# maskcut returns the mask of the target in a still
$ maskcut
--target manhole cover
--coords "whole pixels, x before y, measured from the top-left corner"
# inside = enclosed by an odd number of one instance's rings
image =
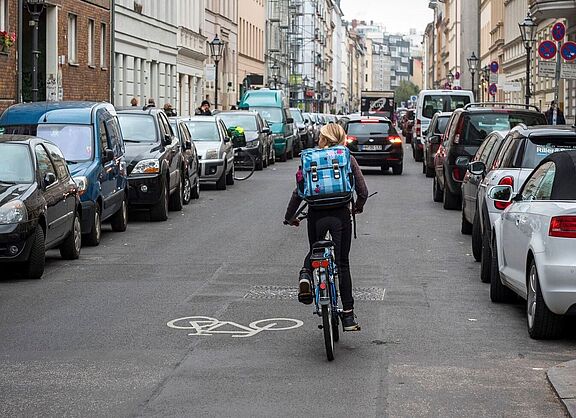
[[[243,297],[247,299],[277,299],[286,300],[297,299],[297,287],[265,286],[253,286]],[[379,288],[373,287],[371,288],[353,288],[354,299],[360,301],[380,301],[384,300],[385,292],[385,288]]]

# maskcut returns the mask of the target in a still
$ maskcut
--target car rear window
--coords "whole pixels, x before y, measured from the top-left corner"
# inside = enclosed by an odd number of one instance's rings
[[[445,132],[450,117],[444,117],[440,118],[439,116],[437,125],[434,133],[441,133],[441,134]]]
[[[451,112],[458,108],[461,108],[470,102],[470,97],[463,95],[424,95],[423,102],[422,115],[427,118],[431,119],[436,112]]]
[[[489,113],[473,113],[465,118],[463,133],[459,142],[464,145],[473,145],[477,146],[481,144],[489,133],[497,130],[506,131],[511,129],[521,123],[530,126],[541,124],[546,124],[545,118],[542,114],[536,113],[532,114],[528,113],[493,112]]]
[[[525,147],[521,164],[521,168],[535,168],[544,158],[553,153],[563,151],[572,151],[576,150],[576,138],[568,140],[564,138],[539,138],[537,139],[532,139],[528,140]]]
[[[348,123],[347,132],[348,135],[358,136],[367,135],[388,135],[390,128],[390,124],[384,121],[372,122],[352,121]]]
[[[193,141],[220,141],[216,122],[212,121],[186,121],[185,123],[189,130]]]

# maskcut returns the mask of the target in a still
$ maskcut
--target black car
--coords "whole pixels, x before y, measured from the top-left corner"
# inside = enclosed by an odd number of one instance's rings
[[[181,170],[183,177],[183,204],[188,205],[191,199],[198,199],[200,196],[200,168],[197,150],[187,126],[180,118],[175,117],[171,117],[170,121],[173,131],[180,141],[180,146],[182,154],[182,161],[183,165]]]
[[[302,111],[298,108],[290,108],[291,115],[294,120],[294,124],[298,130],[298,137],[300,141],[300,149],[310,148],[314,146],[314,140],[312,135],[308,129],[308,125],[305,120]]]
[[[442,140],[444,134],[450,117],[452,113],[450,112],[438,112],[431,119],[428,129],[424,132],[423,157],[423,173],[430,178],[434,177],[434,156],[436,153]],[[420,141],[417,137],[415,141]]]
[[[129,204],[132,209],[149,209],[151,220],[156,221],[167,221],[169,210],[181,210],[183,203],[183,177],[182,173],[183,161],[180,142],[173,132],[166,114],[161,109],[152,108],[145,110],[123,110],[117,113],[125,142],[129,192]]]
[[[270,129],[267,124],[262,118],[258,112],[252,111],[228,111],[219,113],[218,117],[223,121],[227,128],[240,127],[244,129],[247,143],[243,149],[254,156],[256,165],[256,170],[261,170],[270,164],[274,164],[275,160],[275,153]]]
[[[32,279],[39,279],[44,271],[45,251],[52,248],[58,248],[63,259],[78,259],[81,247],[81,205],[76,184],[71,177],[65,159],[57,146],[50,142],[36,137],[16,135],[0,135],[0,263],[21,263],[25,276]]]
[[[381,167],[382,172],[385,172],[392,168],[393,174],[398,175],[402,174],[403,168],[403,145],[400,137],[389,119],[384,117],[362,116],[346,116],[341,118],[338,122],[344,129],[347,135],[346,139],[346,143],[351,153],[356,159],[359,165],[364,166],[372,166]]]
[[[524,104],[507,104],[487,102],[489,103],[471,103],[462,108],[456,109],[449,120],[443,144],[443,158],[436,158],[435,167],[435,182],[434,186],[435,196],[441,193],[444,209],[461,209],[461,184],[467,169],[467,164],[459,166],[456,162],[458,158],[464,156],[471,159],[488,134],[496,130],[508,130],[521,123],[529,126],[545,124],[547,118],[534,106],[529,106],[535,109],[530,111]]]

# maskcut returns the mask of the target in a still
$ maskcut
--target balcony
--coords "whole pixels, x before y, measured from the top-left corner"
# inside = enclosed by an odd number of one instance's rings
[[[576,0],[529,0],[529,5],[531,13],[537,20],[541,20],[551,18],[559,18],[576,19]]]

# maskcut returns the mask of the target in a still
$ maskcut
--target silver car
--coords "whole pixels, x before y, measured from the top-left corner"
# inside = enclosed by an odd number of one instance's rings
[[[221,119],[216,116],[196,116],[182,119],[188,128],[197,150],[200,164],[200,183],[206,183],[215,182],[217,190],[225,190],[228,185],[234,184],[234,153],[231,139],[228,134],[227,129]]]

